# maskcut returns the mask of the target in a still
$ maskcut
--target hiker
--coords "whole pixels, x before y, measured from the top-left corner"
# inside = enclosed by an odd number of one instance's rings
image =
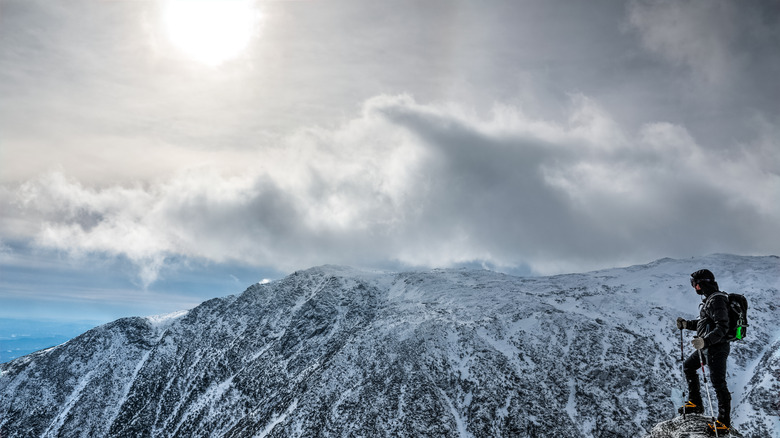
[[[683,368],[689,391],[689,400],[679,409],[680,413],[704,413],[697,369],[701,368],[700,357],[709,368],[710,379],[716,395],[718,408],[718,421],[723,425],[715,425],[726,430],[731,427],[730,418],[731,395],[727,387],[726,377],[727,359],[730,352],[730,344],[727,334],[729,327],[728,295],[719,291],[718,285],[712,272],[704,268],[691,274],[691,284],[702,298],[698,320],[687,320],[681,317],[677,318],[677,329],[695,330],[697,334],[692,341],[696,351],[684,361]]]

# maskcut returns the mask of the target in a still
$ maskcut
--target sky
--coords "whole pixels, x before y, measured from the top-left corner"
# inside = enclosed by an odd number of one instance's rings
[[[189,308],[211,297],[239,293],[251,284],[326,263],[391,270],[469,266],[525,275],[546,275],[644,263],[663,257],[690,257],[716,253],[780,255],[780,1],[745,2],[710,0],[609,1],[491,0],[484,1],[244,0],[0,0],[0,302],[0,318],[108,321],[122,316],[158,314]]]

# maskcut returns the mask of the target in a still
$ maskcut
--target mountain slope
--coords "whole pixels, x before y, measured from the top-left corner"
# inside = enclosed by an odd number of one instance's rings
[[[65,344],[3,364],[0,370],[0,431],[3,437],[24,436],[411,436],[452,437],[643,436],[658,422],[674,417],[681,387],[679,333],[673,325],[677,316],[695,317],[698,298],[687,283],[688,273],[706,266],[715,272],[722,289],[748,294],[751,307],[750,339],[733,347],[728,378],[734,395],[734,422],[746,437],[779,437],[778,396],[779,308],[774,304],[780,284],[780,260],[776,257],[742,257],[719,255],[689,260],[662,260],[643,266],[541,278],[518,278],[487,271],[449,270],[403,273],[378,273],[328,266],[297,272],[280,281],[251,287],[240,295],[210,300],[190,311],[166,318],[128,318],[94,329]]]

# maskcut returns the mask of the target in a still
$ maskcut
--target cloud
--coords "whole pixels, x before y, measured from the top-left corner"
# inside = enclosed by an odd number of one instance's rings
[[[755,92],[757,88],[765,93],[780,64],[776,48],[780,40],[780,34],[777,30],[780,20],[775,5],[760,2],[748,3],[737,3],[725,0],[657,1],[635,0],[629,4],[627,17],[630,24],[638,33],[644,46],[664,59],[678,65],[684,66],[692,72],[696,81],[704,81],[705,87],[712,86],[738,85],[739,89],[732,93],[709,88],[709,93],[725,94],[739,100],[742,93],[749,91]]]
[[[219,165],[194,167],[167,177],[136,184],[89,186],[58,171],[25,183],[15,192],[12,208],[37,226],[24,229],[42,246],[78,253],[98,253],[126,257],[137,265],[140,280],[150,285],[169,258],[186,257],[222,262],[236,261],[287,270],[325,263],[376,265],[395,263],[438,267],[481,260],[502,267],[527,265],[541,274],[645,261],[650,258],[713,252],[768,253],[780,247],[775,229],[780,217],[780,208],[767,199],[780,199],[780,164],[773,153],[778,147],[771,123],[759,142],[728,153],[705,150],[683,126],[663,122],[646,124],[637,132],[624,132],[607,111],[586,96],[572,96],[568,120],[558,122],[533,118],[515,106],[497,105],[486,115],[456,104],[424,104],[402,95],[374,97],[366,102],[359,116],[335,127],[302,130],[273,147],[246,153],[242,171],[220,169]],[[12,227],[6,217],[1,228],[6,235]],[[767,159],[756,159],[755,150],[763,150]]]
[[[709,80],[716,81],[728,71],[730,60],[729,45],[738,29],[731,19],[736,15],[734,9],[741,7],[730,2],[718,1],[694,1],[684,2],[662,1],[660,2],[633,2],[629,10],[629,22],[639,30],[643,42],[646,47],[673,62],[686,65]]]

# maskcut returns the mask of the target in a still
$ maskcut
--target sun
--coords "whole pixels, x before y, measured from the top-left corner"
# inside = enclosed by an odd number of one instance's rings
[[[216,66],[239,56],[247,46],[255,34],[260,15],[251,0],[169,0],[164,4],[163,17],[165,29],[170,40],[176,47],[192,59],[211,66]]]

